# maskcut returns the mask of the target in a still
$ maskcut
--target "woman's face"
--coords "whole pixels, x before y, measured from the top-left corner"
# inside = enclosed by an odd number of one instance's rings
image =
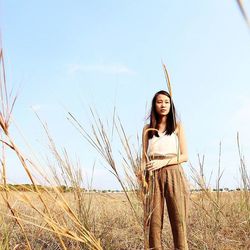
[[[168,115],[168,112],[169,114],[171,104],[170,103],[170,98],[168,96],[161,94],[160,94],[156,97],[156,101],[155,105],[156,111],[159,116],[164,116]]]

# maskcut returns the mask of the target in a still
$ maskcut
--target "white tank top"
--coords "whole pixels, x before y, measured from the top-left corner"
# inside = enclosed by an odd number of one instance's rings
[[[147,153],[149,157],[158,156],[169,156],[178,155],[179,153],[179,146],[178,137],[175,132],[170,135],[165,135],[167,134],[163,133],[158,132],[159,136],[160,137],[153,136],[148,142],[148,148]]]

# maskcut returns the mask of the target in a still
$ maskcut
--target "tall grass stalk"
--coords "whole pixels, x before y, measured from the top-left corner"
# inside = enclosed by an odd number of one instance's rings
[[[200,211],[200,215],[203,219],[204,226],[203,238],[206,240],[210,236],[212,230],[214,236],[211,244],[213,249],[217,249],[217,245],[218,241],[216,237],[221,225],[221,215],[226,221],[227,219],[223,211],[223,206],[221,202],[220,181],[222,176],[221,167],[221,142],[219,145],[219,151],[218,168],[216,182],[216,193],[212,192],[212,188],[209,185],[212,173],[211,174],[208,183],[206,180],[204,172],[204,155],[201,159],[198,154],[199,172],[190,163],[192,174],[192,178],[194,182],[199,188],[199,193],[196,195],[199,197],[194,199],[191,195],[191,200],[197,210]],[[208,231],[206,225],[212,223],[212,227]]]
[[[76,127],[82,135],[90,144],[105,160],[111,168],[110,171],[116,178],[120,184],[134,213],[134,214],[138,220],[139,219],[137,215],[137,213],[129,196],[128,191],[124,182],[118,170],[117,165],[114,159],[112,146],[111,145],[111,139],[108,134],[106,129],[105,128],[103,123],[99,117],[96,117],[92,110],[91,109],[92,115],[94,119],[94,124],[92,124],[92,135],[80,124],[73,114],[69,113],[71,119]]]
[[[73,114],[69,113],[69,118],[75,127],[76,127],[83,137],[103,158],[110,167],[109,171],[113,174],[120,184],[130,206],[137,221],[144,232],[144,243],[145,249],[148,249],[148,239],[147,234],[149,215],[152,211],[148,211],[149,206],[149,187],[144,174],[145,166],[143,168],[139,151],[136,151],[130,143],[123,126],[119,118],[113,119],[113,124],[112,126],[116,131],[122,147],[122,151],[117,150],[121,156],[123,164],[122,165],[123,173],[120,173],[118,167],[119,163],[115,160],[114,151],[111,143],[112,139],[108,132],[108,128],[105,127],[103,122],[99,116],[94,113],[91,108],[91,113],[93,120],[91,127],[92,131],[88,131],[84,128]],[[148,212],[144,214],[144,218],[141,218],[141,210]],[[126,180],[123,179],[125,174]],[[137,178],[139,174],[141,178]],[[138,212],[138,205],[140,209]],[[113,135],[113,129],[112,130],[112,137]]]
[[[240,162],[240,166],[239,170],[240,170],[241,179],[243,187],[244,197],[244,201],[243,203],[245,208],[248,213],[247,221],[250,225],[250,177],[248,172],[247,169],[244,156],[242,153],[241,147],[240,144],[240,137],[238,132],[237,135],[237,145],[239,157]]]
[[[236,0],[241,13],[248,27],[249,29],[250,27],[250,21],[245,7],[244,6],[243,0]]]
[[[202,240],[199,238],[200,246],[206,246],[206,249],[219,249],[221,242],[222,232],[228,230],[231,225],[232,216],[239,216],[241,225],[245,225],[248,224],[248,226],[244,226],[242,230],[246,235],[249,234],[249,220],[250,216],[249,209],[250,188],[249,176],[245,162],[244,156],[243,156],[240,145],[239,134],[237,134],[237,143],[240,162],[240,167],[241,179],[243,187],[243,191],[226,192],[221,187],[221,180],[224,171],[221,170],[221,165],[222,147],[220,142],[219,147],[219,155],[215,190],[212,189],[206,180],[204,173],[204,157],[198,157],[199,166],[198,167],[198,172],[191,164],[192,176],[193,180],[200,190],[191,196],[192,203],[196,209],[196,212],[202,220],[200,223],[202,224]],[[232,239],[228,238],[227,240],[227,235],[222,235],[225,237],[224,241]],[[198,239],[197,235],[192,234],[192,237]],[[238,224],[233,225],[239,229]],[[248,227],[248,232],[243,230]],[[229,200],[230,197],[236,200]],[[211,175],[209,179],[211,179]],[[210,238],[210,242],[208,242]]]
[[[58,205],[69,219],[74,223],[76,231],[78,232],[79,236],[72,231],[68,230],[64,223],[63,226],[51,213],[51,211],[46,202],[44,196],[38,188],[34,179],[32,176],[30,171],[22,155],[13,142],[11,142],[12,149],[17,153],[21,162],[25,168],[28,175],[29,176],[35,190],[31,191],[38,195],[38,197],[43,205],[44,210],[38,209],[26,195],[22,194],[23,202],[24,202],[41,216],[51,229],[50,230],[56,234],[58,238],[63,249],[67,249],[61,236],[66,236],[69,238],[73,238],[78,241],[82,242],[94,249],[102,249],[99,243],[95,238],[88,230],[85,226],[79,219],[76,213],[72,209],[69,204],[66,200],[63,195],[57,187],[54,187],[53,190],[57,196],[53,197],[50,191],[45,189],[45,193],[52,199],[54,203]],[[20,220],[24,220],[20,216],[17,216],[13,213],[13,218]],[[59,155],[57,153],[57,159],[62,160]],[[44,229],[48,230],[48,227],[44,227]],[[27,220],[23,221],[27,222]]]
[[[14,98],[11,103],[9,100],[12,96],[8,96],[5,71],[2,44],[0,40],[0,96],[1,100],[0,117],[0,137],[2,153],[1,165],[2,167],[2,176],[3,184],[5,192],[5,197],[7,208],[9,208],[12,214],[13,215],[17,214],[16,213],[9,203],[8,198],[8,192],[7,181],[6,170],[5,149],[5,138],[9,138],[8,128],[9,129],[11,115],[16,101],[16,95]],[[27,244],[28,249],[31,249],[29,241],[21,223],[20,220],[16,219],[16,220],[22,231],[26,242]]]
[[[90,232],[92,222],[90,220],[90,216],[92,200],[92,194],[90,193],[86,194],[83,189],[83,182],[81,166],[78,162],[75,167],[72,161],[71,161],[66,149],[63,149],[63,153],[60,153],[57,147],[55,142],[49,132],[47,125],[42,122],[38,115],[37,116],[41,123],[49,141],[49,145],[50,151],[54,157],[58,168],[54,167],[53,164],[49,163],[50,169],[52,171],[53,177],[57,186],[64,186],[71,190],[77,203],[77,214],[82,225]],[[89,191],[92,187],[92,182],[93,176],[91,176],[91,181],[88,187]],[[60,178],[59,177],[58,169],[61,171]],[[94,170],[94,165],[93,167],[92,175]]]
[[[66,250],[67,248],[64,242],[63,237],[74,239],[76,241],[84,243],[87,247],[92,249],[101,250],[100,241],[96,239],[92,233],[86,228],[86,224],[84,224],[84,218],[80,219],[76,213],[73,210],[60,191],[58,187],[53,187],[53,194],[50,189],[44,189],[43,192],[39,189],[36,181],[31,171],[30,166],[35,166],[37,170],[39,168],[21,152],[9,132],[9,128],[11,119],[11,115],[16,101],[16,95],[10,103],[10,96],[7,89],[5,73],[3,61],[3,51],[1,47],[0,54],[1,69],[0,95],[1,99],[0,120],[0,128],[2,149],[6,146],[14,152],[25,171],[33,187],[30,192],[36,195],[42,205],[42,208],[38,208],[38,203],[34,204],[34,201],[28,198],[28,196],[23,193],[18,192],[18,200],[22,201],[22,203],[33,210],[38,215],[43,218],[47,226],[42,226],[37,223],[33,223],[31,219],[35,218],[28,218],[26,214],[13,208],[8,198],[8,195],[2,197],[11,213],[9,216],[15,219],[22,231],[26,242],[26,246],[28,249],[32,249],[26,232],[23,226],[23,223],[27,224],[28,223],[52,232],[56,235],[61,245],[62,249]],[[53,146],[52,150],[58,160],[62,164],[66,163],[65,165],[67,169],[69,178],[74,182],[76,193],[80,198],[80,188],[78,184],[80,174],[74,175],[74,172],[70,170],[70,164],[66,154],[64,163],[61,157]],[[75,231],[71,231],[67,226],[65,222],[63,223],[56,217],[52,214],[53,210],[48,205],[46,201],[45,195],[51,198],[53,204],[57,205],[58,207],[72,223]],[[9,193],[6,176],[6,169],[5,158],[1,158],[1,163],[2,167],[3,189],[7,194]]]

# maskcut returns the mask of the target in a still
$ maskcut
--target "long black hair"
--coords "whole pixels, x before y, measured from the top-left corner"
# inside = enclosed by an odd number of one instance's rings
[[[158,129],[159,129],[158,125],[159,121],[159,116],[157,112],[156,111],[156,102],[157,96],[161,94],[166,96],[169,97],[170,101],[170,108],[169,112],[167,116],[167,121],[165,130],[165,134],[169,135],[173,133],[175,130],[177,125],[176,120],[176,113],[174,104],[172,99],[170,95],[167,91],[161,90],[154,95],[152,102],[151,111],[149,116],[150,120],[150,123],[149,128]],[[149,139],[153,137],[154,135],[158,137],[159,136],[157,131],[153,130],[150,130],[148,133],[148,137]]]

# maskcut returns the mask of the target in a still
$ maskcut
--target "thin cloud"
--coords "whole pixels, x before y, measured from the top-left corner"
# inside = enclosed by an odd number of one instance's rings
[[[135,74],[135,72],[127,67],[127,66],[120,64],[95,64],[91,65],[81,64],[70,64],[69,67],[68,72],[71,74],[73,74],[81,72],[96,72],[106,74],[111,74],[115,75],[120,74],[131,75]]]
[[[34,112],[41,110],[43,107],[44,106],[39,104],[35,104],[30,107],[33,111],[36,111]]]

